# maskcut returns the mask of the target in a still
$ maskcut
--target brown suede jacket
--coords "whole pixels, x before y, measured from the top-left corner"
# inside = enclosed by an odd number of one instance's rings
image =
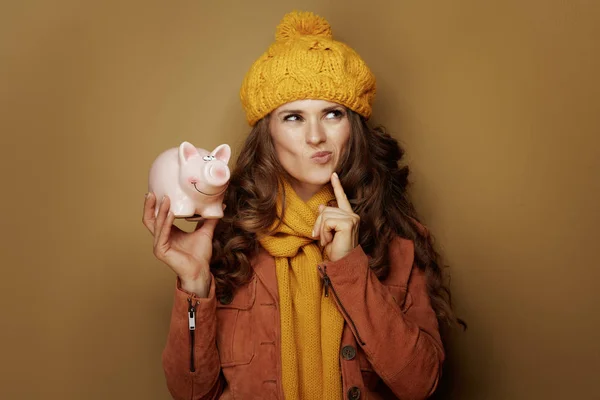
[[[397,237],[390,245],[390,272],[386,281],[380,281],[368,267],[368,259],[360,245],[339,261],[324,263],[325,275],[319,270],[329,294],[333,296],[345,320],[340,349],[340,364],[343,394],[346,399],[424,399],[430,396],[436,388],[444,356],[437,320],[428,296],[425,273],[414,265],[414,242]],[[238,290],[232,298],[216,299],[214,278],[208,298],[202,299],[182,290],[177,279],[170,329],[162,359],[168,389],[175,400],[210,399],[283,399],[280,347],[280,327],[277,284],[274,258],[263,249],[252,261],[253,278]]]

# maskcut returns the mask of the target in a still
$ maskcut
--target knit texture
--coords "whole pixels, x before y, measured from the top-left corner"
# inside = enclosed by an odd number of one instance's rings
[[[375,77],[360,56],[349,46],[333,39],[330,25],[325,19],[312,13],[295,11],[285,15],[276,30],[275,41],[260,58],[256,60],[246,75],[240,91],[240,97],[249,124],[253,126],[259,120],[281,105],[301,99],[321,99],[344,105],[366,118],[370,117],[376,89]]]
[[[277,209],[280,216],[282,208],[282,191],[285,191],[286,210],[281,224],[273,234],[260,239],[261,244],[275,259],[279,293],[281,329],[282,382],[286,399],[309,399],[338,400],[342,398],[341,375],[339,364],[339,350],[344,321],[331,296],[325,297],[317,267],[323,260],[320,248],[311,237],[313,226],[318,215],[318,206],[333,200],[335,196],[329,184],[305,203],[297,195],[289,183],[285,182],[284,187],[279,190]]]

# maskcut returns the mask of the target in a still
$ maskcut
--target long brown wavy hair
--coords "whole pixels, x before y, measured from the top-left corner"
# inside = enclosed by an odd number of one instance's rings
[[[360,216],[359,242],[366,254],[370,255],[370,268],[380,280],[384,280],[389,272],[388,246],[396,235],[413,241],[415,245],[415,261],[417,266],[426,272],[430,299],[439,321],[448,325],[465,324],[454,315],[451,305],[451,296],[443,274],[440,256],[434,248],[433,236],[420,223],[408,193],[409,181],[409,166],[399,164],[405,151],[382,127],[371,128],[363,118],[350,110],[346,110],[352,130],[346,150],[336,169],[343,187],[355,213]],[[211,266],[217,289],[217,296],[230,295],[240,286],[247,282],[252,274],[250,260],[259,250],[258,237],[268,233],[277,217],[276,204],[280,180],[288,175],[277,159],[269,129],[269,115],[258,122],[251,131],[238,157],[224,201],[226,205],[225,214],[215,230]]]

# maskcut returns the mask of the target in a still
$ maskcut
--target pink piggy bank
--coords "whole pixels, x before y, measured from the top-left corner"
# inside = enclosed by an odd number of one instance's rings
[[[217,219],[223,217],[222,201],[230,179],[230,171],[227,164],[231,155],[230,145],[224,144],[220,145],[211,152],[194,146],[188,142],[184,142],[177,148],[172,148],[165,151],[156,158],[151,167],[149,175],[149,191],[154,193],[157,199],[155,217],[158,212],[160,202],[164,195],[169,196],[171,202],[170,209],[177,218],[196,218]]]

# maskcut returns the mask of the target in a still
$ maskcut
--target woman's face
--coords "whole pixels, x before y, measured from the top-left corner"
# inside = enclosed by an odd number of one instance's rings
[[[292,179],[290,183],[300,197],[306,201],[321,189],[329,181],[348,142],[350,135],[350,124],[345,107],[336,103],[320,100],[299,100],[282,105],[271,113],[270,124],[269,128],[274,144],[276,155],[283,168],[291,175]]]

